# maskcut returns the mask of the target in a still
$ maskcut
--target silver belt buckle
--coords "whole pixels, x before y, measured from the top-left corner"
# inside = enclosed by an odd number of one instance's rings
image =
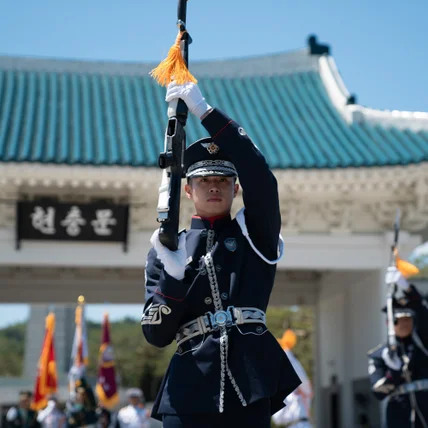
[[[231,309],[232,307],[228,307],[228,309],[226,310],[216,311],[214,314],[210,313],[210,318],[212,326],[213,329],[216,330],[223,326],[230,327],[233,323],[233,319]]]
[[[221,327],[226,325],[228,314],[225,312],[227,311],[218,311],[214,313],[214,320],[215,324]]]

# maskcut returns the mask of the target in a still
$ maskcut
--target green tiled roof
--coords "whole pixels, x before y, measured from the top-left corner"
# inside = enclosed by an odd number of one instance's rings
[[[66,61],[58,61],[56,67],[43,67],[43,60],[24,61],[16,60],[3,67],[0,59],[0,162],[30,162],[79,165],[157,166],[158,153],[162,150],[166,118],[165,88],[158,87],[146,72],[151,68],[147,64],[115,70],[107,65],[91,71],[78,66],[70,67]],[[265,155],[272,168],[327,168],[393,165],[416,163],[428,160],[428,131],[416,132],[367,124],[348,124],[332,104],[317,70],[310,67],[305,70],[295,66],[293,72],[281,72],[281,68],[273,70],[268,61],[261,71],[250,60],[241,69],[228,74],[227,70],[236,66],[240,61],[220,61],[212,67],[206,64],[199,65],[199,82],[201,90],[210,104],[221,109],[242,125]],[[186,127],[189,142],[205,136],[207,131],[191,116]]]

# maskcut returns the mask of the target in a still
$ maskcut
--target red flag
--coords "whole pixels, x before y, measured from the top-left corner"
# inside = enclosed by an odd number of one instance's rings
[[[97,395],[102,406],[109,409],[115,407],[119,402],[119,395],[117,389],[115,374],[115,367],[113,349],[111,345],[109,327],[108,314],[104,315],[102,334],[102,341],[99,352],[99,359],[98,378],[96,388]]]
[[[38,364],[38,368],[33,399],[31,407],[35,410],[43,409],[47,404],[47,398],[49,395],[57,392],[57,378],[55,357],[54,344],[55,316],[53,313],[49,313],[46,319],[46,329],[40,358]]]

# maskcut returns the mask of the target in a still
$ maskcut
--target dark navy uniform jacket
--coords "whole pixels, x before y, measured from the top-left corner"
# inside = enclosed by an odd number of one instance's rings
[[[27,417],[25,422],[20,412],[19,407],[14,406],[9,410],[15,415],[9,421],[6,417],[6,425],[5,423],[6,428],[38,428],[41,426],[37,420],[37,413],[33,410],[29,409],[27,413]]]
[[[388,399],[386,412],[386,419],[388,428],[410,428],[411,403],[408,394],[395,396],[389,399],[387,397],[395,392],[399,386],[406,383],[402,369],[403,352],[410,358],[409,368],[412,381],[428,379],[428,303],[420,294],[415,287],[411,285],[411,292],[405,292],[408,302],[407,307],[415,312],[415,330],[417,334],[416,340],[413,336],[403,339],[397,338],[398,350],[398,356],[401,363],[401,368],[392,364],[386,355],[387,345],[380,345],[369,352],[369,373],[372,390],[376,397],[381,400]],[[428,391],[421,391],[415,393],[419,408],[428,424]],[[415,427],[422,427],[418,421]]]
[[[146,267],[146,292],[145,315],[150,308],[153,322],[142,324],[144,334],[148,342],[157,347],[167,346],[173,341],[180,326],[210,311],[215,311],[207,272],[202,258],[213,243],[212,253],[223,309],[229,306],[242,307],[254,307],[266,311],[274,281],[277,266],[264,262],[249,245],[236,220],[228,216],[212,222],[199,218],[192,218],[191,227],[186,233],[187,263],[184,280],[178,280],[168,275],[153,249],[149,252]],[[235,165],[243,191],[246,225],[255,247],[269,260],[277,259],[281,222],[277,183],[262,154],[240,126],[215,108],[202,122],[221,152],[227,155]],[[301,382],[285,354],[272,334],[262,324],[246,324],[229,328],[228,365],[245,400],[249,404],[266,397],[271,397],[271,414],[284,406],[283,401]],[[213,332],[190,339],[178,348],[171,361],[154,406],[152,416],[159,419],[159,414],[178,414],[219,413],[220,372],[220,355],[219,332]],[[225,408],[242,405],[230,383],[226,378]]]

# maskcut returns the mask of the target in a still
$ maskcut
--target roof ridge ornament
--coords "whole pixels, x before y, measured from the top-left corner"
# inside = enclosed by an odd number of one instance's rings
[[[309,51],[310,55],[322,55],[327,54],[325,55],[330,55],[330,46],[326,44],[319,44],[317,40],[317,36],[313,34],[309,36],[307,40],[308,42]]]

